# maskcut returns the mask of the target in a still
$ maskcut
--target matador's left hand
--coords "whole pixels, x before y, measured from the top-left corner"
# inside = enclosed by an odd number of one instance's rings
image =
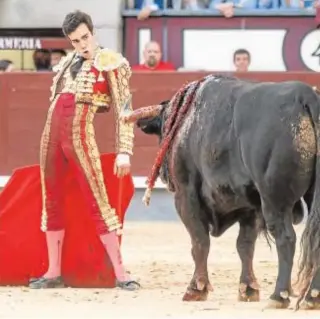
[[[126,154],[118,154],[115,161],[114,168],[114,174],[118,176],[118,177],[122,177],[130,173],[131,166],[130,159],[130,155]]]

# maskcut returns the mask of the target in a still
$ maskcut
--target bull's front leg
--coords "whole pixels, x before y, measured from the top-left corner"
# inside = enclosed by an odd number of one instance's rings
[[[202,210],[201,209],[197,194],[197,190],[192,186],[187,186],[184,188],[179,190],[175,195],[175,202],[176,208],[190,236],[192,245],[191,253],[194,261],[195,267],[194,274],[192,279],[183,298],[184,301],[206,301],[208,294],[208,292],[213,290],[209,280],[208,273],[207,263],[210,247],[209,228]]]
[[[262,204],[263,215],[265,219],[268,230],[275,239],[278,257],[278,273],[274,292],[270,297],[271,300],[267,308],[288,308],[290,301],[289,297],[291,294],[291,279],[296,242],[296,236],[292,222],[292,209],[291,207],[279,209],[276,208],[274,204],[267,203],[263,201]]]
[[[241,218],[239,222],[240,227],[238,236],[237,241],[237,249],[240,260],[241,260],[242,268],[240,279],[240,282],[238,294],[238,300],[244,302],[251,302],[260,300],[259,285],[256,278],[254,274],[253,266],[253,262],[255,246],[258,235],[257,217],[254,211],[252,211],[251,215]]]

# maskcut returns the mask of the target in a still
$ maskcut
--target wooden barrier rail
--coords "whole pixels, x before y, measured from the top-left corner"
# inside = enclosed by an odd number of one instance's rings
[[[39,146],[41,133],[44,125],[49,104],[49,98],[52,73],[8,73],[0,75],[0,176],[11,175],[13,168],[29,165],[37,164],[39,160]],[[139,72],[133,74],[131,84],[134,108],[156,103],[169,98],[185,83],[200,78],[209,73],[199,72],[161,72],[157,73]],[[150,170],[157,150],[158,140],[154,137],[147,136],[136,129],[135,147],[133,161],[133,176],[147,176]],[[239,77],[259,81],[274,81],[299,80],[308,83],[313,86],[320,86],[320,77],[318,73],[308,72],[304,73],[270,72],[251,72],[237,75]],[[112,113],[98,114],[96,120],[96,133],[99,147],[102,153],[113,150],[114,142],[114,122]]]

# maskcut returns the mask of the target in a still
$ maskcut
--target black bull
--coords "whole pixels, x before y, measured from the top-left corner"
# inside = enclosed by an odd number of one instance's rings
[[[296,236],[293,226],[303,220],[303,207],[300,199],[304,198],[310,213],[302,239],[302,259],[300,267],[300,279],[304,284],[303,295],[309,308],[317,308],[320,304],[320,274],[316,272],[320,263],[320,161],[316,154],[320,152],[319,144],[319,117],[320,101],[314,90],[306,84],[296,81],[277,83],[251,83],[240,79],[223,77],[211,77],[202,82],[189,106],[188,112],[184,117],[165,156],[160,172],[161,179],[172,188],[176,209],[191,238],[192,244],[192,255],[195,265],[194,275],[184,296],[184,300],[205,300],[211,287],[208,276],[207,261],[210,245],[210,234],[216,237],[221,235],[234,223],[239,222],[239,233],[236,245],[242,266],[239,290],[239,301],[259,300],[259,289],[253,269],[254,250],[257,237],[260,231],[267,231],[275,240],[278,257],[278,275],[274,291],[270,297],[270,307],[288,308],[292,293],[291,278],[296,242]],[[157,115],[138,120],[138,126],[147,134],[155,134],[160,137],[160,142],[164,142],[164,127],[173,111],[173,99],[171,103],[163,101],[161,112]],[[183,107],[183,102],[178,107]]]

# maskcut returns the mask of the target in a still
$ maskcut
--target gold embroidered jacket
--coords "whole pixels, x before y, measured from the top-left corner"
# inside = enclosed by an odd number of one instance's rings
[[[61,92],[67,92],[74,93],[76,103],[83,103],[90,104],[98,108],[98,112],[108,111],[112,104],[115,112],[116,128],[116,153],[124,153],[132,155],[133,151],[134,127],[134,123],[124,123],[118,119],[122,112],[128,112],[132,111],[131,96],[129,82],[132,72],[128,61],[120,54],[108,49],[99,49],[96,54],[94,61],[85,61],[75,79],[73,81],[70,75],[70,67],[75,61],[75,53],[73,52],[67,55],[54,69],[57,73],[53,80],[51,102],[56,96],[59,82],[62,76],[65,80]]]

